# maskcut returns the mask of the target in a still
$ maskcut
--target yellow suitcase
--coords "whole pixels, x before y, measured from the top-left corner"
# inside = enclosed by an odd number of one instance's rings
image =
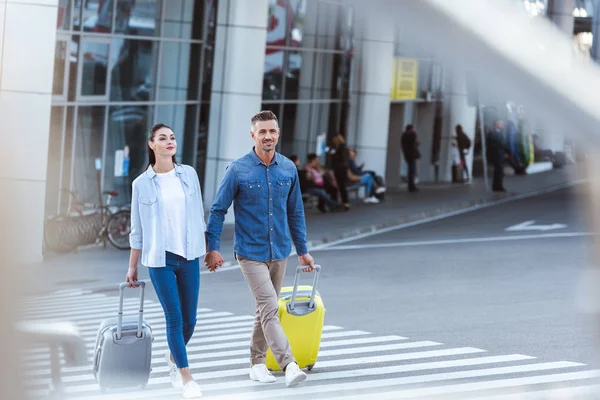
[[[298,286],[299,275],[305,267],[299,266],[296,271],[293,287],[282,287],[279,299],[279,310],[278,315],[284,331],[289,341],[294,358],[300,368],[307,368],[310,372],[316,363],[321,342],[322,329],[324,324],[325,308],[321,297],[316,289],[322,266],[315,265],[313,286],[306,285]],[[272,371],[279,371],[280,367],[274,357],[270,348],[267,352],[266,364],[268,369]]]

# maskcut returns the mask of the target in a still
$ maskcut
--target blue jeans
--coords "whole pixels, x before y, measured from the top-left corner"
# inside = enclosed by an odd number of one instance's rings
[[[372,195],[373,189],[376,183],[374,179],[371,174],[365,173],[361,176],[360,184],[365,185],[365,191],[366,197],[368,197]]]
[[[189,261],[178,255],[166,252],[166,267],[149,268],[149,275],[165,314],[167,339],[168,345],[174,360],[178,368],[188,368],[188,361],[186,347],[194,332],[196,320],[200,281],[199,258]]]

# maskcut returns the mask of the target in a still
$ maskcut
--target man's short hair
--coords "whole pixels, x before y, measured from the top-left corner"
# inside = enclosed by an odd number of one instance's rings
[[[307,156],[307,160],[308,162],[312,162],[313,160],[318,158],[317,154],[315,153],[309,153]]]
[[[252,127],[254,127],[255,123],[261,121],[267,121],[274,120],[277,124],[278,126],[278,120],[276,116],[272,111],[268,110],[263,110],[258,113],[252,117],[251,122]]]

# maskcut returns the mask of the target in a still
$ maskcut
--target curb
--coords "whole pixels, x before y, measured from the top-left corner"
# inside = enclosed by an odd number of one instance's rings
[[[373,234],[398,227],[399,228],[445,215],[451,216],[473,211],[478,209],[519,200],[575,186],[587,182],[586,178],[549,186],[544,188],[523,193],[508,193],[500,196],[492,194],[464,201],[459,201],[441,206],[430,211],[421,212],[396,218],[390,218],[386,223],[373,224],[347,230],[343,233],[324,237],[318,240],[308,241],[307,244],[309,251],[315,250],[345,241],[354,240],[358,235]],[[93,293],[118,291],[118,282],[110,284],[107,283],[84,285],[76,289]],[[236,260],[225,260],[221,268],[226,270],[238,265]],[[56,287],[51,287],[34,295],[46,295],[57,291]],[[65,287],[60,287],[60,291],[70,290]],[[290,256],[296,255],[295,249],[290,254]],[[148,284],[150,279],[144,279]],[[206,273],[202,270],[201,274]]]

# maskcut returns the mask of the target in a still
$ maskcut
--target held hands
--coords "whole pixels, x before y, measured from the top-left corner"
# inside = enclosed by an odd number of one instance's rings
[[[223,257],[222,256],[219,251],[214,250],[212,251],[208,251],[204,259],[205,265],[206,265],[208,270],[212,272],[216,271],[218,267],[221,267],[224,261]]]
[[[313,257],[308,253],[306,253],[306,254],[298,256],[299,261],[301,266],[308,266],[302,270],[305,272],[312,272],[314,269],[315,265]]]

